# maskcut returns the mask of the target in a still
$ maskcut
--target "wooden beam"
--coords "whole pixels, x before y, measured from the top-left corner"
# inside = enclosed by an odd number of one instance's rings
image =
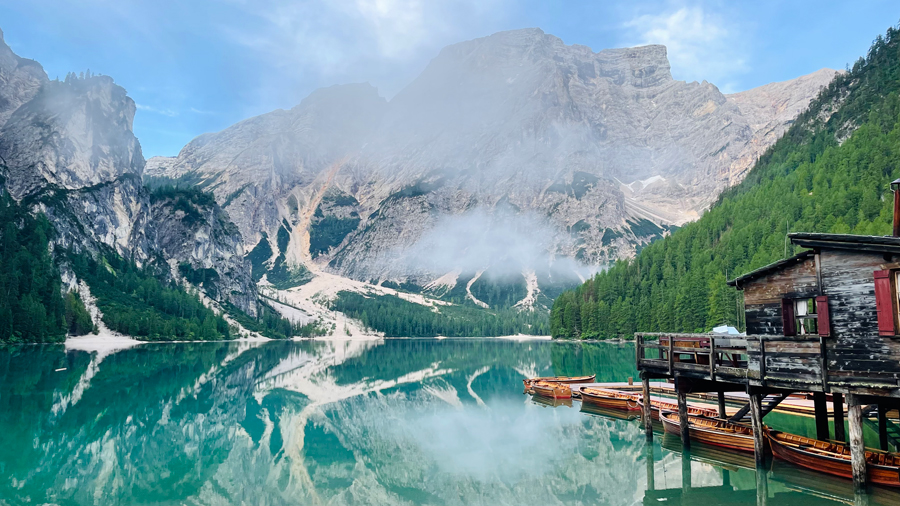
[[[828,423],[827,404],[825,392],[814,392],[813,396],[815,416],[816,434],[816,439],[821,440],[828,440],[830,437],[830,433]]]
[[[834,432],[834,439],[839,441],[846,442],[844,409],[844,401],[843,394],[837,393],[833,393]]]
[[[725,419],[727,416],[725,401],[725,392],[721,390],[717,393],[718,401],[718,406],[719,418]]]
[[[687,408],[686,392],[679,388],[677,394],[678,407],[682,444],[684,449],[686,450],[690,448],[690,432]]]
[[[642,377],[643,397],[642,401],[643,405],[643,419],[646,438],[648,442],[653,440],[652,414],[652,410],[650,388],[650,380],[649,375],[642,373]]]
[[[647,490],[655,490],[655,465],[653,444],[648,441],[645,446],[645,458],[646,468]]]
[[[682,463],[682,494],[687,493],[691,491],[692,485],[691,458],[690,452],[688,448],[684,448],[681,455]]]
[[[668,373],[670,376],[673,375],[674,367],[674,353],[673,355],[674,347],[674,337],[670,336],[668,340],[668,351],[667,355],[668,363]]]
[[[886,415],[887,411],[887,407],[883,404],[879,402],[878,405],[878,428],[880,448],[885,451],[889,451],[887,432],[887,419]]]
[[[757,472],[760,472],[760,468],[764,467],[765,461],[765,447],[764,432],[762,420],[762,401],[763,395],[759,393],[751,393],[749,403],[750,407],[751,419],[754,441],[754,451],[757,468]]]
[[[867,482],[867,473],[865,455],[865,449],[863,435],[863,426],[862,405],[856,395],[848,394],[848,401],[849,404],[848,415],[850,437],[851,463],[854,487],[857,491],[864,490]]]

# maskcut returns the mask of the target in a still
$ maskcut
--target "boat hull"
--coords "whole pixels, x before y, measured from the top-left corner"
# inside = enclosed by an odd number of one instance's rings
[[[692,423],[689,428],[689,434],[691,439],[707,444],[747,452],[754,452],[754,443],[752,433],[750,429],[725,422],[709,420],[723,426],[725,428],[718,428],[699,425]],[[661,419],[665,432],[676,435],[681,435],[680,421],[676,413],[663,412]],[[689,417],[699,419],[701,417]]]
[[[800,467],[852,480],[852,467],[849,452],[846,448],[838,449],[836,445],[826,442],[818,442],[833,447],[834,451],[819,453],[788,445],[782,440],[783,434],[777,431],[766,431],[767,436],[772,452],[775,457]],[[867,465],[867,473],[870,482],[891,487],[900,487],[900,466],[891,466],[869,463]],[[817,442],[811,439],[794,436],[792,437],[801,442]],[[867,451],[867,457],[872,453]]]
[[[526,391],[530,390],[533,384],[539,382],[550,383],[573,384],[593,383],[597,375],[591,375],[589,376],[567,377],[563,377],[527,378],[522,380]]]
[[[532,390],[536,396],[540,396],[555,399],[572,399],[571,389],[567,385],[562,384],[545,383],[547,384],[532,384]]]
[[[655,401],[651,401],[651,419],[655,421],[659,421],[661,411],[668,412],[677,412],[678,408],[677,404],[673,403]],[[718,411],[706,408],[701,408],[688,405],[688,414],[691,416],[702,416],[712,418],[718,417]],[[640,399],[639,404],[642,410],[643,408],[643,401]]]
[[[605,395],[601,393],[592,393],[583,389],[581,392],[581,398],[583,403],[587,403],[600,408],[624,411],[640,411],[641,409],[638,398],[634,396],[630,396],[626,394],[611,395]]]

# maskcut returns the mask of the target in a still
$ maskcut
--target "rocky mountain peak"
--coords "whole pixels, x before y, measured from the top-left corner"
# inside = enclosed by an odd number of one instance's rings
[[[196,138],[174,159],[151,160],[154,173],[169,177],[187,176],[214,192],[242,232],[248,252],[267,242],[267,266],[279,259],[364,280],[383,279],[430,281],[454,269],[417,269],[397,261],[412,244],[441,234],[440,227],[469,212],[494,213],[502,205],[514,215],[541,218],[546,226],[540,234],[552,255],[596,265],[631,256],[642,245],[666,233],[666,227],[694,219],[727,186],[738,183],[757,157],[830,78],[825,72],[738,97],[723,95],[714,84],[673,80],[665,46],[655,45],[594,51],[587,46],[569,45],[537,28],[530,28],[499,33],[445,47],[410,84],[387,103],[367,84],[319,89],[290,111],[277,111],[243,121],[221,132]],[[471,246],[473,234],[463,235],[458,244]]]
[[[5,124],[10,115],[20,106],[33,98],[48,79],[41,65],[34,61],[17,56],[4,41],[0,31],[0,127]]]
[[[65,81],[49,81],[44,83],[32,99],[15,110],[0,131],[0,157],[5,161],[8,190],[14,198],[19,199],[42,190],[49,185],[61,189],[78,189],[112,181],[126,174],[141,177],[144,161],[139,143],[132,131],[135,102],[108,76],[81,78],[69,76]]]

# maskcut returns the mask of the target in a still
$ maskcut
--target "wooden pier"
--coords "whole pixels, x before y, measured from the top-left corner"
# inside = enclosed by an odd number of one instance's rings
[[[760,467],[767,458],[763,419],[773,409],[793,409],[815,416],[817,440],[849,442],[854,483],[859,490],[867,486],[867,468],[863,438],[863,425],[867,423],[879,434],[879,445],[883,451],[900,445],[900,427],[888,420],[888,412],[900,408],[900,237],[883,237],[790,233],[791,243],[809,250],[727,282],[743,292],[747,335],[636,333],[636,364],[642,379],[641,393],[647,397],[662,390],[671,391],[678,401],[680,414],[684,420],[687,396],[715,397],[724,417],[741,417],[749,413],[755,440],[755,460]],[[725,403],[740,398],[745,404],[736,414],[725,413]],[[900,209],[900,179],[892,185]],[[683,446],[690,447],[687,430],[683,427]],[[670,380],[671,386],[661,387],[658,379]],[[647,437],[653,437],[648,416]],[[849,434],[845,434],[845,416],[849,426]],[[808,396],[799,402],[798,393]]]

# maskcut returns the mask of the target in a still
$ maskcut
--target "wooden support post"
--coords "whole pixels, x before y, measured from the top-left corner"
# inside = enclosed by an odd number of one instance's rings
[[[715,337],[710,337],[709,363],[709,377],[710,381],[715,381],[716,356],[715,349]]]
[[[848,394],[848,414],[851,460],[854,488],[858,491],[864,491],[867,483],[867,472],[865,456],[865,449],[863,435],[863,420],[861,400],[855,394]]]
[[[842,394],[838,393],[833,393],[834,432],[834,440],[846,442],[845,426],[844,421],[844,399]]]
[[[687,407],[686,392],[677,384],[677,397],[679,418],[680,424],[682,445],[685,451],[690,448],[690,430]]]
[[[878,428],[880,448],[885,451],[889,451],[887,432],[887,408],[884,403],[878,403]]]
[[[652,442],[648,441],[645,446],[645,456],[646,470],[647,490],[655,490],[655,470],[654,451]]]
[[[826,395],[824,392],[814,392],[813,396],[815,413],[816,439],[821,440],[828,440],[830,436],[828,422]]]
[[[653,437],[652,416],[652,406],[649,377],[646,373],[642,373],[642,377],[643,397],[642,401],[643,405],[643,413],[642,411],[645,433],[647,441],[652,441]]]
[[[726,406],[725,401],[725,395],[724,391],[718,391],[718,407],[719,417],[723,419],[727,418]]]
[[[768,484],[766,471],[763,467],[757,466],[756,472],[757,492],[757,506],[767,506],[768,496]]]
[[[690,449],[684,448],[681,455],[682,461],[682,493],[686,493],[691,491],[692,483],[691,458]]]
[[[668,350],[667,354],[668,364],[668,375],[671,376],[673,375],[674,365],[674,353],[673,355],[674,347],[674,336],[669,334],[668,339]]]
[[[754,451],[756,463],[758,470],[764,466],[765,462],[765,439],[763,427],[762,404],[763,395],[759,393],[751,393],[749,399],[751,419],[754,441]]]

